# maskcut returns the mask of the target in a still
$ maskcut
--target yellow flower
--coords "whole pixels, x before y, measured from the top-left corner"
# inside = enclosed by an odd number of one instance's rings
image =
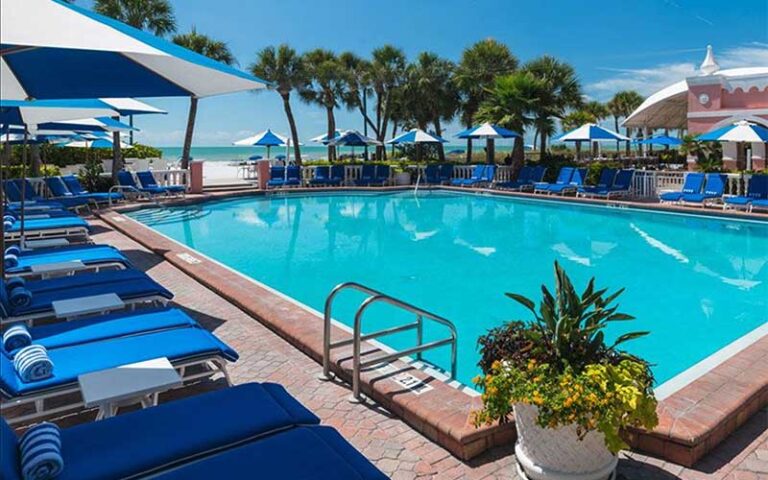
[[[491,370],[497,370],[501,367],[501,363],[499,360],[495,360],[492,364],[491,368],[493,369]]]
[[[481,375],[476,375],[472,380],[473,383],[477,385],[481,384],[483,381],[483,376]]]

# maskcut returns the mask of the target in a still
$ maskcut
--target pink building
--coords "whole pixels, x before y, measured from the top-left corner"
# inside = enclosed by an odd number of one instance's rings
[[[671,85],[651,95],[624,121],[624,125],[646,131],[653,129],[681,129],[697,135],[744,119],[768,127],[768,67],[740,68],[721,70],[714,57],[711,46],[708,46],[706,57],[700,68],[700,74]],[[743,145],[723,143],[724,167],[733,170],[746,169],[747,157],[751,156],[753,170],[767,169],[767,149],[765,143],[755,143]],[[689,158],[689,164],[696,160]]]

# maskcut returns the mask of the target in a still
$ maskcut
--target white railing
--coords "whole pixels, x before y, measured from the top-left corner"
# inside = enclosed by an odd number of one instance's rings
[[[189,186],[189,171],[186,169],[169,169],[167,170],[151,170],[156,182],[162,186]]]
[[[633,178],[632,187],[632,196],[641,199],[657,199],[660,194],[669,191],[678,191],[682,188],[687,172],[677,171],[658,171],[636,170]],[[741,195],[745,194],[747,184],[752,175],[748,174],[730,173],[727,177],[726,194],[733,195]]]

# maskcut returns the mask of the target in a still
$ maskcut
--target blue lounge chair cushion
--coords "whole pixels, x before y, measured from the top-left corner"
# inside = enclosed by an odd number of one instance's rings
[[[700,203],[708,199],[719,198],[723,196],[726,187],[727,177],[721,174],[706,174],[706,185],[703,193],[684,193],[681,198],[682,201],[692,203]]]
[[[124,301],[148,297],[159,296],[169,299],[173,297],[172,293],[153,280],[148,277],[144,279],[138,278],[129,282],[123,282],[103,283],[49,291],[45,291],[33,294],[31,305],[21,308],[11,308],[4,289],[0,288],[0,309],[3,317],[26,315],[51,311],[53,301],[77,298],[112,293],[116,294]]]
[[[94,317],[90,317],[29,328],[30,340],[49,349],[53,349],[150,332],[179,328],[198,327],[198,323],[183,311],[176,308],[162,308],[158,309],[143,309],[131,312],[124,312]]]
[[[665,192],[660,195],[660,200],[664,201],[668,201],[672,202],[680,200],[684,194],[681,192]]]
[[[551,186],[558,185],[566,185],[570,183],[575,171],[574,167],[564,167],[559,170],[558,176],[555,183],[551,184],[546,182],[536,182],[534,186],[536,190],[549,190]]]
[[[142,188],[156,192],[169,193],[181,193],[186,191],[186,187],[177,185],[173,186],[162,186],[157,183],[152,172],[148,171],[136,172],[136,174],[142,187]]]
[[[131,266],[129,260],[121,253],[113,247],[105,245],[75,245],[68,247],[44,249],[23,252],[20,256],[17,254],[17,264],[12,267],[7,267],[6,273],[20,273],[30,271],[32,266],[45,264],[78,261],[86,265],[93,265],[107,263],[119,263],[127,268]]]
[[[282,386],[268,383],[241,385],[162,404],[156,407],[117,416],[103,421],[87,423],[61,430],[65,468],[57,480],[91,480],[145,475],[152,471],[178,464],[189,463],[191,458],[228,446],[255,439],[262,436],[299,425],[316,425],[320,420],[286,392]],[[295,453],[304,453],[303,447],[297,445],[290,463],[301,463]],[[1,451],[5,451],[8,443],[14,443],[14,438],[3,438]],[[210,478],[237,478],[238,476],[215,475]],[[259,473],[258,478],[289,478],[280,476],[270,477]],[[279,459],[269,459],[268,463],[284,463]],[[248,471],[258,474],[261,465]],[[66,448],[75,444],[77,448]]]
[[[82,228],[89,229],[89,224],[84,220],[78,217],[53,217],[55,218],[35,219],[24,219],[25,232],[26,231],[55,230],[60,229]],[[6,231],[11,232],[18,232],[21,228],[21,221],[17,219]]]
[[[63,180],[59,177],[48,177],[44,179],[46,185],[53,195],[53,197],[73,197],[75,196],[67,187]]]
[[[332,428],[320,426],[308,426],[295,428],[224,451],[159,475],[158,479],[167,480],[180,479],[191,480],[217,478],[234,478],[242,476],[244,472],[252,472],[260,478],[359,480],[383,480],[388,478]]]
[[[61,178],[71,193],[88,198],[98,203],[108,202],[110,200],[116,201],[124,198],[123,194],[116,192],[89,192],[83,188],[76,176],[73,175],[61,176]]]
[[[751,201],[751,204],[754,209],[756,207],[762,209],[768,208],[768,199],[759,199]]]
[[[8,425],[4,419],[0,418],[0,477],[4,480],[22,480],[20,468],[21,462],[18,442],[18,438],[14,430]]]
[[[237,353],[206,330],[199,328],[179,328],[112,339],[57,348],[48,351],[49,358],[56,367],[51,377],[37,382],[27,383],[22,382],[6,355],[0,355],[0,385],[4,394],[13,397],[76,383],[78,375],[166,356],[171,362],[208,356],[219,356],[231,361],[237,360]]]
[[[126,284],[137,281],[152,280],[147,274],[139,270],[133,269],[126,269],[122,270],[107,270],[98,272],[84,273],[72,276],[61,277],[39,280],[32,280],[25,282],[25,287],[31,291],[34,296],[48,292],[62,292],[68,289],[85,287],[94,285],[117,284]]]

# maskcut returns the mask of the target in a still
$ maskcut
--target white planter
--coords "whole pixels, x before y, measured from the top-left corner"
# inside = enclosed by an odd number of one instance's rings
[[[534,406],[523,404],[515,404],[514,413],[518,438],[515,448],[517,461],[525,476],[531,480],[603,480],[609,478],[615,470],[618,460],[617,456],[611,453],[605,445],[603,434],[595,431],[590,431],[582,441],[578,439],[575,424],[554,429],[540,427],[536,422],[539,410]]]
[[[402,172],[394,175],[394,184],[398,186],[409,185],[411,184],[411,177],[410,173],[406,172]]]

